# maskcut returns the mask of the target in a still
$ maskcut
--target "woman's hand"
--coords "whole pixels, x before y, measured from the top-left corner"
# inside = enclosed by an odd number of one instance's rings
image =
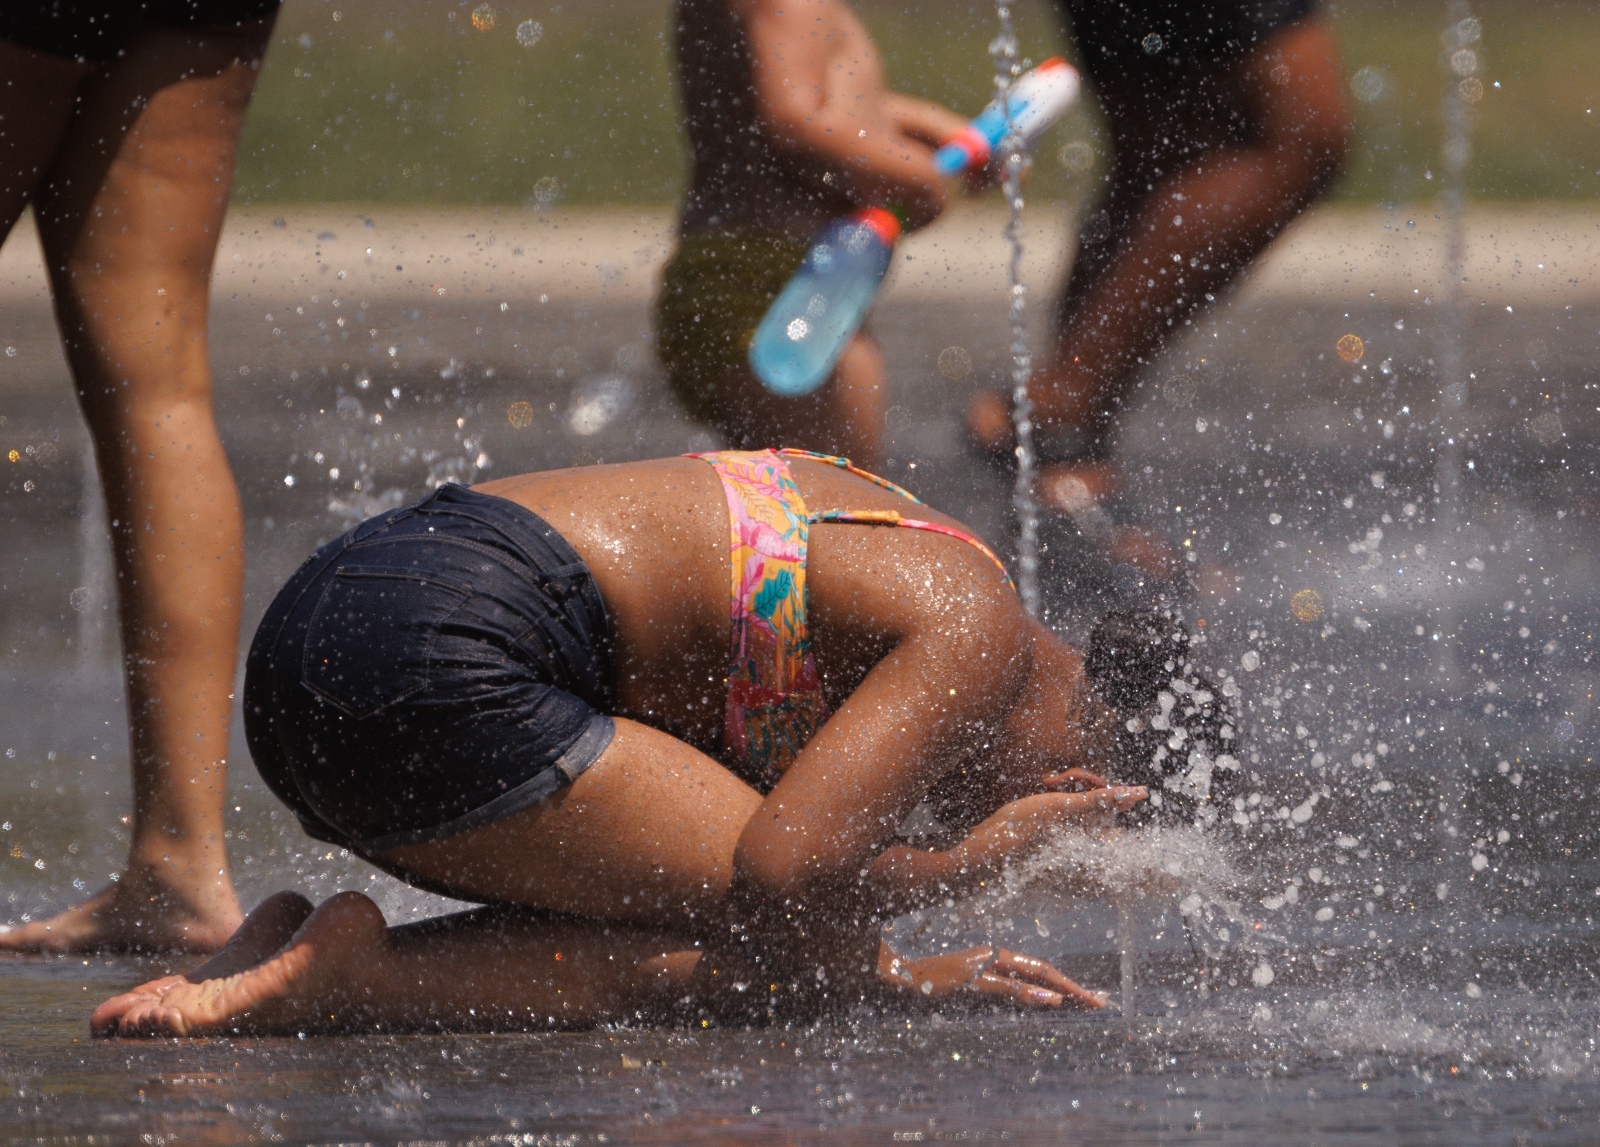
[[[1082,792],[1110,787],[1110,782],[1106,777],[1082,768],[1070,768],[1059,773],[1044,777],[1039,783],[1046,791],[1065,792]]]
[[[1072,825],[1098,831],[1110,827],[1117,812],[1127,811],[1148,797],[1145,786],[1113,786],[1102,783],[1085,791],[1052,791],[1029,796],[1010,802],[975,827],[950,853],[959,867],[966,872],[996,872],[1010,861],[1021,858],[1038,849],[1059,830]],[[1104,779],[1077,769],[1050,778],[1064,786],[1082,784],[1086,778]]]
[[[962,995],[1003,999],[1027,1007],[1057,1007],[1068,1002],[1083,1008],[1099,1009],[1105,1005],[1105,996],[1082,987],[1045,961],[990,945],[914,960],[902,958],[885,944],[881,944],[878,965],[879,981],[897,994],[914,1000],[945,1001]]]

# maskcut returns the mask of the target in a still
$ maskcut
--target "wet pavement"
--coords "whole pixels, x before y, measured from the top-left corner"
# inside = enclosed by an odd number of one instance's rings
[[[1597,934],[1594,624],[1596,369],[1588,352],[1600,327],[1600,300],[1582,265],[1594,219],[1510,214],[1475,226],[1463,351],[1468,365],[1460,530],[1436,525],[1438,308],[1426,214],[1329,218],[1153,363],[1131,406],[1120,450],[1127,513],[1170,537],[1188,565],[1208,670],[1237,688],[1250,777],[1230,851],[1241,877],[1217,892],[1214,919],[1181,914],[1176,894],[1138,899],[1142,985],[1136,1017],[853,1017],[810,1030],[670,1031],[93,1044],[85,1036],[92,1002],[163,967],[129,959],[0,962],[0,1137],[10,1141],[562,1142],[827,1141],[1590,1143],[1594,1140]],[[453,222],[325,221],[252,216],[217,282],[214,340],[219,416],[245,499],[249,553],[247,628],[308,550],[367,512],[417,496],[432,482],[703,449],[714,441],[672,407],[649,351],[648,287],[663,244],[659,218],[569,219],[535,248],[544,219],[501,220],[502,233]],[[0,750],[0,916],[38,915],[105,881],[125,844],[126,746],[106,619],[110,583],[67,379],[42,300],[22,275],[0,309],[0,449],[19,451],[0,493]],[[958,415],[972,389],[1000,379],[1005,342],[998,272],[975,228],[921,251],[874,319],[891,371],[889,473],[1007,547],[1006,485],[963,449]],[[247,903],[279,887],[370,890],[395,920],[442,906],[302,837],[256,782],[236,734],[229,845]],[[1116,987],[1115,912],[1104,902],[1065,903],[1044,880],[1009,899],[902,924],[922,947],[984,934],[1055,959],[1096,987]],[[1120,591],[1069,589],[1073,531],[1047,528],[1054,623],[1074,634]],[[386,266],[435,266],[356,282],[368,245]],[[940,373],[940,351],[962,346],[975,366],[963,379]],[[1359,363],[1341,362],[1334,345],[1350,332],[1365,340]],[[544,256],[544,270],[505,269]]]

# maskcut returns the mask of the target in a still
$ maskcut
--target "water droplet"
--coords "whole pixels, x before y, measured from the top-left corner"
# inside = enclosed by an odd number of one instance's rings
[[[1179,375],[1167,380],[1162,389],[1163,397],[1174,407],[1189,407],[1194,401],[1199,390],[1193,380],[1186,375]]]
[[[786,326],[786,334],[789,339],[796,342],[803,340],[809,334],[810,326],[804,318],[795,318]]]
[[[517,401],[510,405],[507,414],[508,420],[512,427],[519,429],[525,429],[531,425],[534,419],[534,412],[532,406],[524,401]]]
[[[1554,732],[1557,740],[1564,742],[1572,740],[1575,735],[1575,726],[1573,722],[1569,720],[1562,720],[1556,723]]]
[[[1461,80],[1458,86],[1458,93],[1463,102],[1473,104],[1480,101],[1484,93],[1484,89],[1481,80],[1474,76],[1470,76]]]
[[[89,608],[92,600],[92,593],[88,586],[81,586],[72,590],[69,596],[69,603],[72,609],[78,612],[82,612]]]
[[[950,346],[943,349],[938,356],[938,369],[943,376],[953,381],[959,381],[969,376],[973,366],[971,355],[963,346]]]
[[[1564,436],[1564,429],[1559,415],[1553,412],[1546,412],[1530,420],[1528,425],[1531,433],[1544,446],[1552,446]]]
[[[613,422],[630,405],[634,392],[633,384],[625,378],[618,376],[607,376],[581,384],[574,392],[567,420],[568,430],[577,435],[587,437],[598,433]]]
[[[1364,342],[1357,334],[1347,333],[1339,338],[1336,344],[1336,352],[1340,360],[1348,364],[1353,364],[1362,360],[1365,352]]]
[[[546,209],[554,205],[560,195],[560,183],[555,177],[547,175],[542,177],[535,183],[532,196],[536,209]]]
[[[1351,89],[1357,100],[1364,103],[1374,102],[1384,95],[1387,87],[1386,77],[1380,69],[1372,66],[1367,66],[1360,69],[1352,75],[1350,82]]]
[[[1334,909],[1329,906],[1323,906],[1314,913],[1314,918],[1319,922],[1326,922],[1332,919],[1334,915]]]
[[[1248,650],[1241,656],[1240,661],[1241,668],[1248,672],[1254,672],[1260,667],[1261,661],[1259,653],[1254,650]]]
[[[1095,160],[1095,153],[1092,145],[1085,141],[1075,140],[1062,146],[1058,154],[1058,163],[1069,174],[1077,176],[1085,174],[1093,168]]]
[[[1159,34],[1153,32],[1146,35],[1141,42],[1141,46],[1144,52],[1149,55],[1159,54],[1164,46],[1164,41]]]
[[[1472,999],[1480,999],[1483,994],[1481,987],[1476,982],[1468,982],[1465,988],[1465,994]]]
[[[32,492],[35,488],[35,483],[30,479],[24,481],[22,489],[26,492]]]
[[[1296,620],[1306,623],[1314,622],[1323,615],[1323,598],[1317,590],[1307,588],[1297,592],[1291,597],[1290,610]]]
[[[496,13],[492,6],[484,4],[473,9],[470,16],[473,28],[482,32],[490,31],[496,24]]]
[[[526,48],[530,48],[534,46],[542,39],[543,31],[542,25],[537,21],[530,19],[520,23],[516,30],[516,37],[518,44]]]

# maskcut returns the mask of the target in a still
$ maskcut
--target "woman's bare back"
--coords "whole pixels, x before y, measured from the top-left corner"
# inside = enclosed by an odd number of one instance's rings
[[[719,479],[711,467],[699,459],[679,458],[529,474],[485,484],[478,489],[528,507],[561,533],[588,565],[609,612],[617,651],[618,696],[621,713],[662,729],[704,750],[714,751],[720,741],[726,693],[731,615],[729,514]],[[973,547],[940,535],[866,525],[821,523],[811,527],[807,576],[811,636],[830,705],[837,708],[869,671],[908,631],[928,625],[961,625],[972,594],[1010,596],[993,564]],[[961,523],[825,463],[794,459],[790,465],[808,510],[896,510],[959,528]]]

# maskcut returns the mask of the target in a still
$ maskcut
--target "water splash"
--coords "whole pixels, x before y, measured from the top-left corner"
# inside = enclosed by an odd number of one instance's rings
[[[1013,83],[1026,67],[1019,57],[1012,10],[1007,0],[1000,0],[995,7],[1001,30],[989,47],[994,64],[996,95],[1007,115],[1007,132],[998,149],[1002,171],[1002,188],[1009,210],[1005,234],[1011,250],[1008,267],[1012,402],[1017,464],[1013,503],[1019,525],[1017,585],[1024,607],[1035,616],[1039,610],[1038,567],[1038,511],[1034,491],[1036,465],[1029,384],[1032,364],[1026,338],[1026,291],[1022,279],[1021,213],[1024,203],[1020,185],[1026,163],[1023,140],[1012,121],[1010,94]]]
[[[79,584],[70,594],[68,602],[77,615],[77,665],[80,673],[91,674],[102,668],[113,656],[111,645],[113,626],[106,624],[116,584],[109,541],[110,532],[93,446],[86,446],[81,456],[81,484],[79,522],[80,565]]]
[[[1461,290],[1465,253],[1465,169],[1471,157],[1475,94],[1482,96],[1478,77],[1481,24],[1472,14],[1469,0],[1451,0],[1442,41],[1442,60],[1447,78],[1442,107],[1444,134],[1442,146],[1442,208],[1445,247],[1438,319],[1437,358],[1439,366],[1438,433],[1441,440],[1435,460],[1436,515],[1436,547],[1442,557],[1453,550],[1464,525],[1462,478],[1462,445],[1468,432],[1468,378],[1463,351],[1465,317]],[[1460,619],[1453,589],[1447,584],[1435,611],[1434,671],[1447,699],[1459,698],[1467,691],[1458,657]],[[1466,809],[1465,755],[1457,750],[1445,765],[1438,826],[1440,848],[1452,853]]]

